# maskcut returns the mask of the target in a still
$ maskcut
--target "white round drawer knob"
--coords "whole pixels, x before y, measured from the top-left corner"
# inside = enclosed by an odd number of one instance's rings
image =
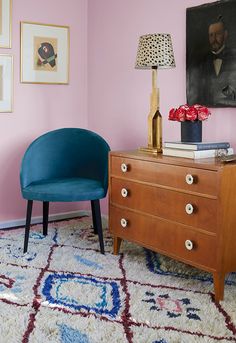
[[[187,174],[185,178],[186,182],[186,183],[190,185],[194,183],[194,179],[192,175],[191,174]]]
[[[193,248],[193,242],[190,240],[186,240],[185,242],[185,246],[187,250],[192,250]]]
[[[193,205],[189,203],[189,204],[186,205],[185,208],[186,213],[190,215],[191,214],[192,214],[194,210]]]
[[[120,221],[122,227],[125,228],[127,227],[128,223],[128,221],[124,218],[123,217]]]
[[[126,173],[128,170],[128,168],[127,164],[123,163],[121,165],[121,169],[123,173]]]
[[[128,195],[128,190],[124,188],[122,188],[121,193],[122,197],[126,198]]]

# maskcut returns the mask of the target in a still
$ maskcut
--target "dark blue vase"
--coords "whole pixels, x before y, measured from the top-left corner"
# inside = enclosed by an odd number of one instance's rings
[[[202,121],[196,120],[197,121],[192,121],[186,120],[188,121],[181,122],[181,142],[202,142]]]

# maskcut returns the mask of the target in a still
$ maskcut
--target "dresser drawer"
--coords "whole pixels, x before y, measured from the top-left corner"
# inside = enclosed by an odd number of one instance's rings
[[[120,177],[127,179],[131,179],[151,183],[153,183],[182,190],[217,196],[218,192],[218,175],[217,171],[213,171],[174,165],[170,165],[148,161],[137,160],[130,158],[126,158],[114,156],[110,156],[110,175]]]
[[[120,238],[135,242],[154,251],[162,253],[191,264],[198,266],[204,266],[210,269],[214,269],[216,265],[216,237],[211,234],[206,234],[190,229],[185,226],[150,216],[135,213],[131,211],[119,209],[114,206],[110,206],[110,229],[111,233]],[[191,247],[191,242],[193,246],[191,250],[187,250]],[[127,225],[128,226],[125,227],[125,220]],[[123,218],[122,224],[120,223]]]
[[[217,228],[217,206],[218,202],[217,200],[179,192],[126,180],[122,180],[114,178],[111,178],[111,194],[110,199],[112,203],[132,209],[143,212],[191,226],[201,228],[211,232],[216,232]]]

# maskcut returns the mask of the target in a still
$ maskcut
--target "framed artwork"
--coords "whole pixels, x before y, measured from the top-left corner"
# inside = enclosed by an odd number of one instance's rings
[[[11,23],[12,17],[11,19],[12,13],[11,14],[12,9],[12,0],[0,0],[0,48],[11,48]]]
[[[13,59],[12,55],[6,55],[0,54],[0,112],[12,112],[13,96]]]
[[[192,104],[196,103],[212,107],[236,107],[236,42],[235,38],[236,34],[236,0],[222,0],[194,7],[188,8],[186,12],[186,49],[187,103]]]
[[[28,22],[21,22],[21,83],[28,83],[51,84],[69,84],[69,27],[34,23]]]

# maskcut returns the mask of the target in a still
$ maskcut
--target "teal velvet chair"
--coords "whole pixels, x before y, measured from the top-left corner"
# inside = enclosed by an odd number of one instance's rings
[[[99,200],[106,196],[108,185],[108,162],[109,146],[103,138],[94,132],[85,129],[77,128],[63,128],[57,130],[51,131],[41,136],[32,142],[26,151],[22,160],[20,176],[21,190],[23,198],[27,200],[27,206],[24,245],[24,252],[27,252],[33,202],[34,200],[43,202],[43,234],[47,236],[48,224],[49,202],[65,202],[90,201],[91,203],[94,232],[98,234],[100,246],[100,250],[104,255],[104,248],[101,217],[100,206]]]

